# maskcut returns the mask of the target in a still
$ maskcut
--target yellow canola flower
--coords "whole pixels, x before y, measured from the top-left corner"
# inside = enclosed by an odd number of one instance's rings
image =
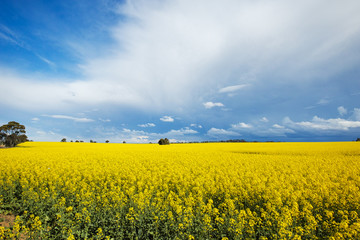
[[[53,234],[60,234],[54,238],[97,239],[249,239],[360,239],[360,145],[354,142],[320,143],[218,143],[196,144],[172,144],[168,146],[149,144],[51,143],[29,142],[12,149],[0,149],[0,208],[14,204],[23,213],[13,228],[15,232],[27,230],[29,236],[39,239],[48,239]],[[1,227],[0,236],[10,235],[9,230]]]

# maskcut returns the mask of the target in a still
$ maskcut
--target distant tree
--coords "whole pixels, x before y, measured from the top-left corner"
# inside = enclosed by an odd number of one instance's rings
[[[169,145],[170,143],[168,139],[166,138],[164,139],[160,139],[158,142],[159,145]]]
[[[360,141],[360,138],[357,138],[356,141]]]
[[[69,141],[72,142],[73,142],[73,140]]]
[[[90,143],[93,143],[93,140],[90,140]]]
[[[82,143],[85,141],[81,140],[79,141]]]
[[[25,136],[26,131],[25,130],[25,126],[20,124],[19,123],[14,121],[11,121],[6,124],[0,127],[0,143],[5,145],[7,147],[15,147],[17,144],[28,141],[26,134]]]
[[[64,138],[60,141],[63,142],[67,142],[66,138]]]
[[[105,143],[109,143],[109,140],[106,140]]]
[[[79,140],[74,141],[77,143],[79,143]]]
[[[127,141],[123,141],[123,144],[127,143],[125,142]]]

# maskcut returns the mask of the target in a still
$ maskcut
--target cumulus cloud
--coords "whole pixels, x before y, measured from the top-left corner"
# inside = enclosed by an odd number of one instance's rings
[[[166,122],[174,122],[174,118],[173,118],[170,116],[164,116],[160,118],[161,121]]]
[[[214,107],[222,107],[225,105],[219,102],[213,103],[215,102],[207,102],[202,104],[204,105],[206,109],[210,109]]]
[[[339,106],[337,109],[340,115],[342,116],[347,114],[347,109],[342,106]]]
[[[285,127],[278,124],[273,124],[272,127],[278,129],[284,129]]]
[[[207,131],[207,135],[211,136],[212,137],[230,136],[240,136],[240,134],[234,131],[222,129],[214,128],[212,128]]]
[[[111,139],[111,142],[120,142],[125,141],[131,143],[146,143],[151,142],[155,143],[161,138],[167,138],[171,140],[171,142],[187,141],[196,140],[200,140],[200,138],[196,136],[199,133],[195,130],[191,129],[187,127],[179,129],[173,129],[167,132],[159,133],[141,130],[135,130],[127,128],[118,129],[114,127],[96,127],[93,132],[96,133],[98,139],[106,140],[107,139]]]
[[[76,122],[82,122],[84,123],[91,122],[95,121],[93,119],[85,118],[80,118],[71,116],[63,115],[44,115],[42,116],[58,119],[63,119],[72,120]]]
[[[285,125],[293,129],[299,129],[311,131],[313,130],[324,131],[330,130],[343,131],[347,131],[351,129],[352,128],[359,128],[360,126],[360,121],[355,121],[347,120],[339,118],[333,119],[324,119],[317,116],[314,116],[312,120],[313,121],[306,121],[296,122],[292,121],[289,117],[286,117],[283,121],[284,125]]]
[[[360,108],[354,108],[353,114],[353,118],[358,121],[360,121]]]
[[[153,123],[148,123],[144,124],[140,124],[137,126],[145,128],[148,127],[153,127],[157,126]]]
[[[171,137],[179,135],[194,134],[196,134],[199,133],[195,130],[191,129],[187,127],[183,128],[182,128],[178,130],[171,130],[167,133],[166,134],[166,135],[170,135]]]
[[[202,128],[202,125],[198,124],[190,124],[191,127]]]
[[[235,129],[251,128],[254,127],[250,124],[248,124],[241,122],[240,123],[234,124],[231,125],[232,128]]]

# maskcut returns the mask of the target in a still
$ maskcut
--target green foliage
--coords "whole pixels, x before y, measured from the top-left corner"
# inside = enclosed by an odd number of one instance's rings
[[[25,126],[20,124],[19,123],[14,121],[11,121],[6,124],[0,127],[0,143],[4,144],[7,147],[15,147],[17,144],[28,141],[26,134],[25,136],[26,131],[25,130]]]
[[[168,139],[166,138],[164,139],[160,139],[158,142],[159,145],[169,145],[170,143]]]
[[[66,142],[67,141],[66,138],[64,138],[60,141],[62,142]]]

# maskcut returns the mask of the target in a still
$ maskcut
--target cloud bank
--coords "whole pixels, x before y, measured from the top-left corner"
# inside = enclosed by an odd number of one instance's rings
[[[77,70],[81,72],[81,78],[62,81],[50,76],[51,80],[45,82],[34,76],[28,76],[10,69],[11,74],[1,75],[0,84],[7,86],[7,91],[0,96],[2,104],[22,109],[33,109],[46,110],[55,105],[64,108],[79,108],[89,105],[113,105],[130,106],[142,109],[169,110],[175,111],[185,106],[202,105],[196,101],[215,89],[220,89],[217,93],[229,93],[243,89],[249,85],[241,83],[239,79],[250,74],[255,75],[256,81],[267,82],[266,75],[276,76],[279,80],[271,80],[277,83],[284,81],[300,81],[311,80],[315,77],[334,74],[354,65],[359,58],[354,50],[360,47],[360,16],[357,10],[360,6],[360,2],[355,0],[343,2],[335,1],[309,1],[289,2],[284,0],[274,1],[239,1],[235,0],[217,1],[160,1],[156,2],[136,1],[129,1],[117,6],[116,11],[127,21],[121,21],[105,29],[113,41],[106,50],[106,54],[89,57],[85,54]],[[21,45],[11,30],[2,25],[0,38]],[[72,43],[63,41],[77,53],[78,49]],[[43,61],[51,65],[57,64],[43,57]],[[208,102],[205,106],[213,107]]]

